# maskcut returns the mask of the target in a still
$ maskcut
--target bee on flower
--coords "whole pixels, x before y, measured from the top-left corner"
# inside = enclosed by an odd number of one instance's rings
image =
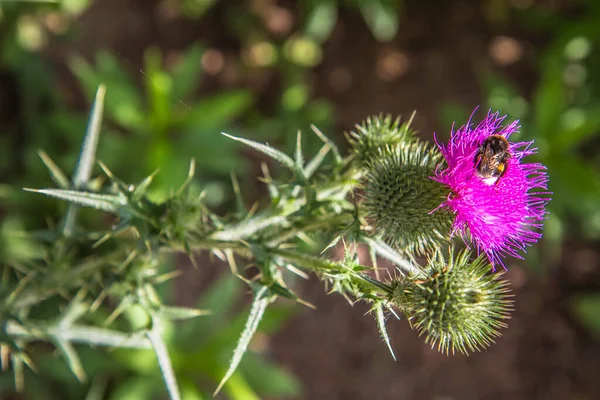
[[[505,116],[489,112],[485,119],[476,126],[470,122],[451,133],[451,138],[447,145],[436,142],[445,160],[445,165],[437,167],[432,179],[446,186],[450,191],[445,201],[438,208],[450,209],[454,214],[452,233],[459,233],[466,241],[471,240],[479,251],[485,253],[493,264],[504,266],[503,259],[507,256],[521,258],[519,252],[540,239],[542,235],[538,230],[547,214],[545,207],[550,199],[547,189],[548,178],[545,167],[539,163],[527,163],[522,159],[535,153],[537,149],[532,147],[533,142],[511,142],[509,137],[519,129],[518,121],[503,125]]]

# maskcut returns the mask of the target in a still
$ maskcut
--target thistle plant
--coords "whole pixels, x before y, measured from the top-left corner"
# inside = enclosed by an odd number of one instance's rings
[[[224,134],[271,159],[283,169],[275,180],[265,164],[262,178],[271,199],[265,207],[248,209],[234,177],[233,188],[239,209],[234,213],[219,216],[205,205],[202,193],[193,192],[194,162],[181,187],[165,200],[157,201],[148,194],[154,174],[135,184],[124,183],[99,161],[102,176],[91,179],[99,136],[104,90],[99,89],[74,177],[70,182],[45,153],[41,156],[58,188],[26,190],[70,203],[65,218],[54,229],[30,233],[47,252],[43,257],[10,263],[3,272],[1,319],[2,367],[12,366],[17,386],[23,387],[23,365],[35,368],[28,354],[32,342],[48,341],[60,351],[77,379],[86,378],[74,344],[154,349],[170,398],[180,399],[180,391],[162,331],[172,321],[199,317],[210,311],[164,305],[155,285],[176,275],[177,270],[164,270],[168,254],[209,252],[226,261],[234,275],[246,282],[253,296],[248,318],[216,393],[231,379],[270,304],[283,297],[307,305],[295,292],[290,274],[318,276],[329,290],[351,300],[368,303],[386,346],[393,350],[385,325],[386,317],[402,312],[425,341],[445,353],[476,351],[488,346],[497,338],[511,307],[508,283],[492,270],[496,252],[513,254],[505,248],[535,241],[540,234],[529,230],[543,217],[546,197],[529,193],[532,187],[545,187],[546,178],[540,167],[520,163],[531,151],[518,152],[519,144],[512,144],[509,168],[497,186],[489,188],[471,182],[479,178],[461,171],[477,167],[473,161],[481,141],[500,128],[496,119],[477,128],[475,136],[467,127],[454,133],[449,147],[432,145],[417,139],[408,122],[386,116],[370,117],[348,136],[352,150],[345,156],[317,127],[312,130],[324,144],[314,157],[306,157],[302,148],[302,135],[298,133],[296,150],[290,156],[266,144]],[[486,227],[493,233],[498,221],[488,216],[516,205],[527,214],[521,220],[511,217],[503,231],[507,239],[498,243],[479,233]],[[116,216],[115,224],[103,230],[87,230],[78,224],[79,207],[90,208]],[[451,233],[462,228],[467,215],[473,218],[466,223],[477,248],[485,254],[454,250]],[[119,322],[124,312],[134,307],[144,313],[146,323],[133,327]],[[467,204],[470,195],[477,200],[491,195],[494,206],[466,210],[466,205],[454,206],[458,198]],[[387,280],[379,278],[377,259],[384,258],[396,267]],[[48,302],[61,304],[50,318],[38,317],[35,310]],[[366,247],[372,256],[368,263],[358,257],[357,247]],[[334,246],[342,247],[345,255],[338,260],[327,251]],[[103,307],[111,312],[101,320],[97,311]],[[429,260],[423,267],[415,261],[425,254]],[[248,275],[246,265],[254,265],[254,275]],[[518,194],[509,193],[510,185],[517,185]],[[324,236],[329,244],[316,245]],[[501,134],[515,129],[511,124]],[[459,159],[461,174],[455,171]],[[530,171],[538,178],[528,178]]]

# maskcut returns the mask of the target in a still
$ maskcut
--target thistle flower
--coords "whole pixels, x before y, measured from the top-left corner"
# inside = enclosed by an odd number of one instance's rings
[[[369,218],[375,226],[376,232],[381,234],[387,242],[412,256],[412,253],[422,254],[437,247],[440,243],[446,241],[452,222],[451,214],[444,210],[431,213],[447,195],[447,188],[429,178],[443,158],[438,150],[426,143],[415,140],[378,150],[380,154],[366,165],[366,175],[364,187],[365,207]]]
[[[469,351],[478,351],[494,342],[494,338],[500,336],[498,329],[506,326],[503,320],[508,318],[512,303],[507,281],[500,279],[501,273],[490,273],[490,266],[482,255],[471,262],[471,251],[465,250],[455,256],[451,248],[448,261],[438,249],[425,268],[414,272],[398,281],[392,283],[393,289],[392,302],[400,308],[411,321],[411,326],[419,332],[419,336],[426,335],[426,341],[443,353],[458,351],[465,354]]]
[[[436,170],[434,180],[447,186],[451,192],[440,207],[452,210],[455,215],[452,233],[459,232],[466,242],[470,238],[479,252],[485,252],[493,266],[499,264],[504,266],[502,259],[508,255],[520,258],[519,251],[539,240],[542,234],[531,229],[543,227],[541,222],[546,216],[545,206],[549,200],[547,189],[548,178],[545,167],[538,163],[523,163],[523,158],[535,153],[537,149],[531,147],[534,142],[507,142],[511,135],[519,130],[518,121],[502,126],[505,117],[489,112],[486,118],[474,128],[470,122],[451,134],[451,138],[447,146],[437,143],[447,165]]]

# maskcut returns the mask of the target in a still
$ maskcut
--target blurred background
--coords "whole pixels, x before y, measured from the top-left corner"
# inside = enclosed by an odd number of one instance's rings
[[[90,104],[99,82],[107,85],[105,116],[98,157],[122,180],[136,182],[160,167],[152,193],[160,199],[184,180],[191,157],[197,158],[197,185],[207,191],[207,203],[224,214],[236,203],[230,188],[230,171],[236,171],[248,202],[263,198],[266,190],[258,180],[262,158],[219,135],[223,131],[292,149],[298,129],[307,132],[313,123],[344,147],[343,133],[371,114],[386,113],[408,117],[416,109],[414,124],[423,138],[448,137],[453,122],[462,125],[478,105],[478,120],[489,107],[522,122],[519,140],[534,140],[540,153],[531,159],[548,165],[553,196],[542,242],[531,249],[525,260],[509,260],[507,276],[516,294],[516,311],[502,337],[487,351],[469,356],[444,356],[429,348],[404,321],[389,320],[388,328],[398,361],[392,360],[365,305],[350,306],[341,296],[327,296],[321,282],[314,278],[298,284],[297,293],[318,307],[314,310],[281,301],[266,316],[229,390],[218,398],[244,399],[600,399],[600,57],[600,2],[593,0],[466,0],[430,2],[401,0],[288,0],[96,0],[30,1],[0,0],[0,263],[23,258],[38,251],[31,242],[10,232],[48,227],[64,213],[64,203],[21,192],[20,187],[47,187],[53,185],[37,152],[43,148],[65,172],[73,170],[85,128]],[[242,283],[231,277],[226,266],[201,255],[195,270],[184,256],[171,260],[184,274],[164,285],[162,293],[171,303],[212,309],[215,313],[175,328],[170,348],[185,399],[210,398],[244,323],[250,297]],[[80,349],[88,381],[78,382],[50,346],[40,345],[34,355],[37,373],[26,372],[26,394],[14,395],[12,372],[0,372],[0,399],[161,399],[165,395],[153,352]],[[83,213],[89,224],[97,223],[98,213]],[[316,138],[305,145],[315,151],[321,143]]]

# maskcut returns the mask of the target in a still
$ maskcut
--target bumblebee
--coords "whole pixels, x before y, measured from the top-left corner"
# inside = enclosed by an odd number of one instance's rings
[[[506,171],[507,167],[507,163],[511,156],[507,139],[500,135],[492,135],[485,139],[477,151],[474,159],[476,173],[486,184],[491,185],[495,184],[502,176]]]

